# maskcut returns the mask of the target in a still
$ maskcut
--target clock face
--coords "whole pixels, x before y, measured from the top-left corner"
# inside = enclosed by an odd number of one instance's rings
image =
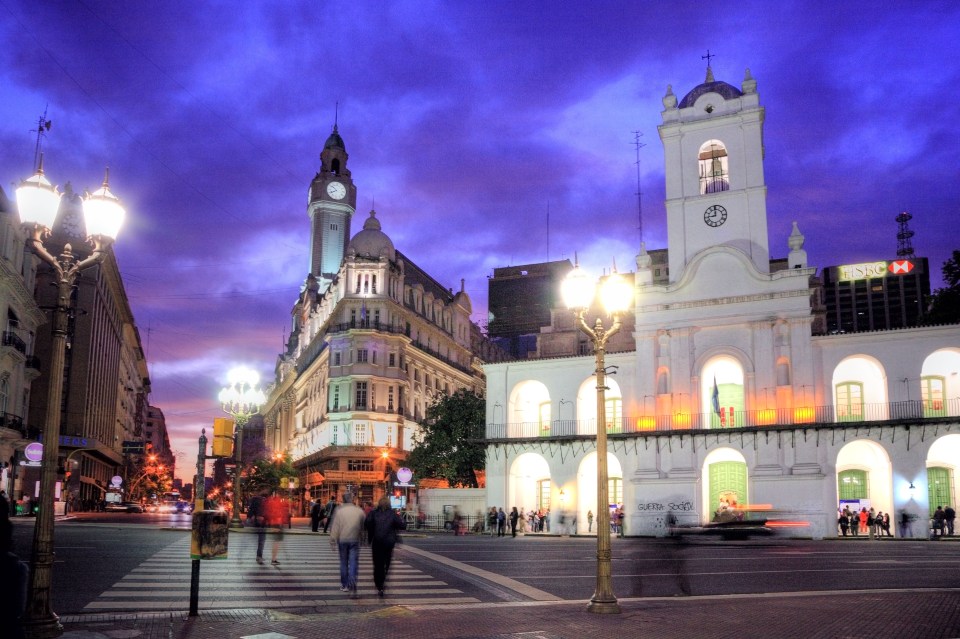
[[[727,212],[725,208],[719,205],[712,205],[707,208],[704,214],[704,220],[707,225],[713,227],[719,227],[727,220]]]
[[[336,200],[342,200],[346,195],[346,187],[342,183],[334,181],[329,183],[326,188],[327,194],[332,198]]]

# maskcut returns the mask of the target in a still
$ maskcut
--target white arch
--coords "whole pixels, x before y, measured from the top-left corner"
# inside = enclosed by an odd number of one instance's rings
[[[703,490],[701,492],[701,505],[700,510],[707,522],[713,517],[712,507],[710,503],[710,496],[711,492],[710,481],[709,466],[715,463],[726,462],[737,462],[746,464],[746,460],[742,453],[732,448],[726,447],[721,447],[713,450],[705,456],[704,460],[701,467],[700,475],[702,479]],[[747,486],[749,492],[749,474],[747,480]],[[745,497],[749,500],[749,494]]]
[[[921,377],[936,376],[944,377],[944,389],[943,398],[945,402],[946,414],[952,416],[960,415],[960,349],[952,348],[944,348],[931,353],[923,362],[921,370]]]
[[[868,471],[868,498],[871,506],[879,512],[891,513],[891,521],[895,520],[893,496],[892,467],[890,458],[887,452],[879,443],[868,440],[855,440],[842,447],[838,453],[836,466],[837,478],[834,483],[833,492],[835,496],[836,507],[839,507],[839,497],[836,483],[841,472],[854,469]]]
[[[559,486],[557,490],[563,490],[565,494],[564,506],[572,511],[576,517],[578,534],[588,533],[588,511],[592,511],[596,517],[598,512],[597,501],[597,454],[595,451],[586,455],[578,466],[575,484]],[[608,479],[619,479],[623,488],[623,473],[622,466],[618,458],[612,453],[608,451],[607,456],[607,473]],[[592,531],[596,533],[596,519]]]
[[[714,413],[713,400],[714,381],[718,384],[737,384],[744,386],[744,371],[743,362],[731,355],[725,354],[711,357],[704,365],[702,371],[700,389],[700,400],[701,412],[704,416],[705,421],[704,426],[711,424],[710,415]],[[744,395],[746,400],[746,389],[744,388]],[[744,403],[743,409],[747,408]]]
[[[548,389],[542,382],[535,380],[526,380],[516,384],[512,390],[508,402],[508,413],[509,435],[516,437],[522,437],[539,436],[544,428],[549,432],[551,419],[550,394]]]
[[[577,432],[585,434],[595,434],[597,415],[597,387],[596,374],[584,379],[578,390],[576,398],[576,411],[578,427]],[[619,400],[621,413],[618,417],[622,418],[622,404],[623,398],[621,390],[617,382],[609,376],[605,376],[605,382],[606,390],[604,395],[608,406],[612,400]],[[613,416],[606,414],[607,422],[611,421]]]
[[[537,485],[541,480],[551,479],[551,473],[548,461],[540,453],[528,452],[520,455],[510,465],[507,490],[507,503],[502,505],[506,513],[512,507],[523,508],[528,511],[536,506]]]
[[[880,420],[888,418],[888,395],[886,385],[886,375],[882,364],[872,356],[861,354],[846,358],[838,363],[833,373],[831,387],[831,401],[837,418],[837,385],[846,382],[857,382],[863,385],[863,402],[866,419]]]

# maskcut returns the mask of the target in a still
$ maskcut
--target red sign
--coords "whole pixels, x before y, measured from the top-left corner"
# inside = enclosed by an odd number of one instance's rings
[[[914,265],[909,260],[900,260],[889,263],[888,269],[892,274],[897,275],[908,274],[914,269]]]

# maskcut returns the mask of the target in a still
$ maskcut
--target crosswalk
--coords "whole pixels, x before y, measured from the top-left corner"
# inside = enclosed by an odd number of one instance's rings
[[[391,605],[475,603],[479,600],[404,562],[395,553],[388,578],[385,600],[378,599],[373,582],[369,547],[361,547],[360,557],[359,600],[352,600],[340,590],[338,556],[325,537],[298,535],[284,535],[276,566],[270,564],[271,540],[267,540],[265,551],[266,563],[258,564],[255,560],[257,538],[254,534],[231,534],[228,559],[201,561],[198,608],[210,610],[253,608],[274,609],[381,602]],[[85,611],[112,612],[186,610],[189,606],[191,578],[190,539],[185,536],[150,557],[85,606]]]

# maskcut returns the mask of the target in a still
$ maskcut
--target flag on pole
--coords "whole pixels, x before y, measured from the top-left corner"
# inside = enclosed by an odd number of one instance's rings
[[[712,393],[712,404],[714,412],[719,416],[720,414],[719,391],[716,379],[714,376],[714,385]]]

